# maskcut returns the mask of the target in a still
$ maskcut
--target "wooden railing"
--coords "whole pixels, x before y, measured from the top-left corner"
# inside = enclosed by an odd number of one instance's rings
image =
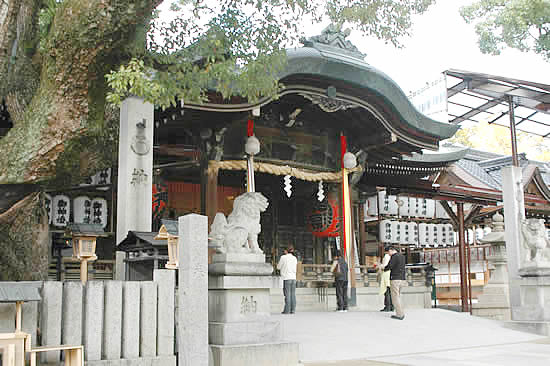
[[[88,279],[105,280],[112,280],[114,277],[114,272],[115,260],[97,260],[88,263]],[[66,257],[62,259],[61,265],[60,280],[71,281],[80,280],[80,262],[75,259]],[[57,275],[58,271],[57,266],[57,260],[55,257],[50,263],[48,273],[48,280],[58,280]]]
[[[334,274],[330,271],[331,265],[329,264],[305,264],[298,261],[297,274],[297,280],[304,283],[306,287],[317,287],[334,282]],[[355,282],[358,287],[378,286],[379,277],[378,274],[373,266],[360,265],[360,266],[355,267]],[[419,265],[417,266],[406,266],[407,278],[410,285],[419,285],[427,283],[426,265]]]

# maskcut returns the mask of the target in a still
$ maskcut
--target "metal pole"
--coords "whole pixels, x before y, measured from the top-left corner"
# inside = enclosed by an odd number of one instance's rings
[[[470,314],[472,314],[472,298],[471,277],[471,248],[469,242],[469,237],[466,242],[467,244],[466,248],[467,248],[467,263],[468,285],[468,292],[469,304],[468,302],[469,310]],[[473,228],[473,239],[475,242],[475,225]]]
[[[508,97],[509,113],[510,123],[511,137],[512,157],[514,166],[519,167],[520,165],[519,164],[517,150],[517,146],[516,127],[515,120],[514,105],[513,96],[509,95]]]
[[[255,183],[254,170],[253,159],[253,155],[249,155],[247,161],[247,192],[255,192]]]
[[[465,238],[464,215],[464,204],[461,202],[457,202],[457,213],[459,224],[458,233],[459,231],[459,255],[460,277],[461,301],[461,308],[463,312],[467,311],[467,293],[466,270],[465,245]]]

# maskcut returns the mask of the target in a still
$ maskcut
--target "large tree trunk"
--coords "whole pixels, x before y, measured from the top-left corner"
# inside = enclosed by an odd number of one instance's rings
[[[48,218],[40,199],[40,193],[32,193],[14,205],[7,211],[0,215],[0,281],[8,280],[15,281],[47,280],[47,276],[49,260],[49,249]]]
[[[58,4],[49,35],[41,47],[38,22],[41,0],[0,0],[0,101],[4,100],[14,125],[7,135],[0,138],[0,184],[25,183],[37,182],[43,184],[55,182],[57,187],[76,183],[81,177],[90,176],[98,169],[112,165],[117,149],[117,117],[105,104],[106,87],[105,74],[136,52],[145,48],[145,30],[154,8],[162,1],[156,0],[65,0]],[[43,235],[44,221],[37,195],[31,195],[15,204],[11,209],[0,216],[0,247],[4,249],[0,269],[12,262],[9,279],[25,279],[18,274],[29,269],[30,264],[41,273],[38,277],[43,278],[47,269],[42,259],[48,252],[48,244]],[[20,254],[27,256],[32,252],[33,256],[19,260]]]
[[[157,3],[150,0],[135,1],[127,0],[65,0],[59,5],[43,53],[39,49],[38,24],[39,0],[0,0],[0,19],[4,13],[5,18],[0,30],[0,98],[5,98],[14,126],[0,142],[0,183],[16,183],[41,181],[58,175],[68,162],[81,159],[90,160],[92,164],[86,164],[82,170],[98,169],[94,164],[103,157],[99,151],[87,145],[90,141],[82,141],[82,136],[96,136],[102,134],[105,123],[105,74],[127,58],[130,50],[144,49],[145,43],[143,28]],[[62,173],[75,174],[72,169]],[[70,150],[70,156],[62,156]]]

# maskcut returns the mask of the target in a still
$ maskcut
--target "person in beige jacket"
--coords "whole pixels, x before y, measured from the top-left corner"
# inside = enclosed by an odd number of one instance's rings
[[[391,297],[390,280],[390,271],[384,271],[384,269],[390,261],[391,257],[388,251],[389,247],[385,247],[385,253],[383,258],[382,263],[379,264],[380,278],[379,295],[384,295],[384,308],[379,311],[385,312],[389,312],[394,310]]]

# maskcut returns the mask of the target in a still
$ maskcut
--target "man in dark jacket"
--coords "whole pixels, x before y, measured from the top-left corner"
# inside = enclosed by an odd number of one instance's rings
[[[384,269],[384,271],[390,271],[390,280],[391,296],[392,302],[397,313],[390,318],[402,320],[404,319],[404,312],[400,296],[402,287],[406,285],[405,263],[406,263],[405,257],[400,253],[392,245],[389,249],[389,253],[391,257],[390,261]]]
[[[337,312],[347,312],[348,310],[347,292],[348,278],[348,266],[344,258],[343,258],[338,251],[334,257],[334,261],[331,267],[331,271],[334,273],[335,279],[335,283],[337,302]]]

